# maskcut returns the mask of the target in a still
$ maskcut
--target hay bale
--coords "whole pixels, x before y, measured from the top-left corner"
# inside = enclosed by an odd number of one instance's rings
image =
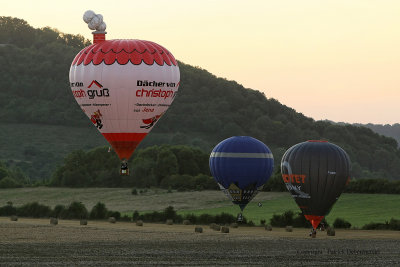
[[[166,222],[167,225],[173,225],[173,220],[171,219],[167,219]]]
[[[183,225],[190,225],[191,224],[190,220],[183,220]]]
[[[229,233],[229,227],[225,226],[222,226],[221,229],[221,233]]]
[[[292,232],[293,231],[293,227],[291,226],[286,226],[286,231],[288,232]]]
[[[238,223],[232,223],[230,226],[233,228],[238,228]]]
[[[136,226],[143,226],[143,221],[141,220],[137,220],[136,222]]]
[[[328,227],[327,230],[328,231],[326,231],[328,236],[335,236],[335,232],[334,228]]]
[[[210,225],[210,229],[212,229],[216,231],[220,231],[221,230],[221,226],[215,223],[211,223]]]
[[[198,226],[195,227],[195,232],[198,233],[203,233],[203,228]]]
[[[268,225],[265,226],[265,230],[268,231],[272,231],[272,226],[268,224]]]
[[[16,215],[12,215],[10,219],[12,221],[18,221],[18,217]]]
[[[53,217],[51,217],[50,220],[50,224],[55,225],[59,224],[58,223],[58,219]]]
[[[80,225],[87,225],[88,223],[86,219],[81,219],[80,221]]]
[[[116,218],[114,217],[109,217],[108,220],[110,223],[116,223]]]
[[[220,231],[221,227],[220,225],[215,225],[214,228],[215,231]]]

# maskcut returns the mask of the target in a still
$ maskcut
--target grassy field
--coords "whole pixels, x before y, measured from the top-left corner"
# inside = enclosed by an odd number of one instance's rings
[[[326,217],[327,222],[332,224],[336,218],[342,218],[350,222],[352,226],[361,227],[366,224],[372,222],[382,222],[389,221],[392,217],[400,219],[400,195],[378,194],[343,194]],[[269,220],[273,214],[282,214],[284,211],[291,210],[296,213],[300,211],[295,202],[288,193],[283,193],[265,201],[262,196],[271,193],[261,193],[260,196],[255,197],[253,201],[245,209],[243,215],[249,220],[251,220],[258,225],[262,219]],[[226,212],[232,214],[237,214],[240,210],[237,206],[231,205],[224,207],[181,211],[180,214],[192,213],[198,215],[203,213],[218,214],[222,212]],[[260,208],[258,205],[259,201],[262,205]]]
[[[180,214],[192,213],[197,215],[202,213],[217,214],[224,212],[229,213],[236,216],[241,209],[231,203],[221,191],[214,191],[174,192],[169,193],[165,190],[159,189],[140,190],[138,195],[131,195],[131,189],[121,188],[81,188],[77,189],[39,187],[35,188],[0,189],[0,206],[6,205],[9,200],[17,207],[30,202],[38,202],[53,208],[58,204],[67,205],[74,201],[82,202],[89,210],[98,202],[104,203],[108,209],[121,212],[130,215],[135,209],[140,212],[161,211],[171,204]],[[350,222],[353,226],[360,227],[371,222],[385,222],[393,217],[400,220],[400,195],[378,194],[343,194],[333,208],[331,212],[326,218],[329,224],[339,217]],[[280,214],[287,210],[300,211],[288,192],[260,192],[246,208],[243,215],[248,219],[259,225],[261,219],[269,220],[273,214]],[[259,208],[258,203],[263,204]]]

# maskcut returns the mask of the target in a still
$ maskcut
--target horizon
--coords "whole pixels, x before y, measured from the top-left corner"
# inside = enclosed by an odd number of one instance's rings
[[[107,39],[128,38],[151,40],[167,48],[179,60],[187,64],[205,69],[218,77],[233,80],[247,88],[255,89],[306,116],[317,120],[351,123],[393,125],[400,122],[399,88],[400,48],[400,1],[355,0],[350,3],[344,0],[322,3],[316,0],[301,1],[287,0],[277,3],[273,2],[255,1],[247,4],[234,0],[191,2],[180,0],[163,1],[154,0],[149,3],[133,3],[125,0],[109,7],[105,1],[87,1],[83,4],[75,0],[55,4],[47,0],[37,1],[17,0],[3,5],[1,16],[10,16],[22,19],[35,28],[51,27],[65,33],[82,35],[92,41],[91,32],[81,18],[88,8],[103,16],[107,26]]]

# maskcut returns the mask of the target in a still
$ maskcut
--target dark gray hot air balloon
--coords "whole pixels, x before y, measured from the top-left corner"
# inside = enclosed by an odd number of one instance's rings
[[[350,161],[349,157],[345,151],[337,145],[324,141],[311,140],[293,146],[286,151],[282,158],[281,167],[282,176],[287,188],[306,218],[310,222],[315,230],[320,222],[329,211],[341,194],[350,177]]]

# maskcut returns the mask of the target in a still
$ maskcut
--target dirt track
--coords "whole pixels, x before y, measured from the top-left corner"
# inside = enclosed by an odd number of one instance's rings
[[[229,235],[211,230],[208,226],[203,226],[203,234],[194,233],[194,225],[176,225],[146,224],[142,227],[129,223],[89,222],[87,226],[80,226],[78,221],[69,221],[61,220],[57,226],[50,225],[49,220],[29,219],[19,219],[16,223],[7,218],[0,218],[0,266],[89,266],[168,265],[276,265],[350,265],[367,266],[400,265],[400,232],[388,231],[366,231],[336,230],[336,237],[327,237],[324,232],[319,232],[316,239],[308,238],[308,229],[295,229],[290,234],[282,229],[274,229],[270,232],[258,227],[243,227],[236,229],[231,228]]]

